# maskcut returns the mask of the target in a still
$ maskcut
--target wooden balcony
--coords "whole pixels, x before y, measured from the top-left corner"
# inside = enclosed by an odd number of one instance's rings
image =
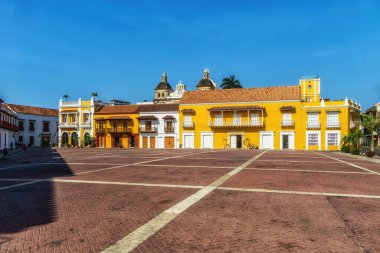
[[[139,127],[139,132],[142,133],[156,133],[157,131],[157,127],[151,126],[152,127],[148,127],[142,126],[143,127]]]
[[[290,128],[294,127],[295,124],[293,120],[282,120],[281,122],[281,126],[284,127]]]
[[[0,121],[0,128],[7,129],[13,131],[18,131],[18,127],[15,125],[6,121]]]
[[[231,122],[226,121],[220,122],[214,121],[210,121],[209,124],[210,127],[215,128],[237,128],[242,127],[246,128],[249,127],[260,128],[264,126],[264,122],[262,121],[256,121],[258,122],[250,121],[234,121],[236,122],[230,121]]]
[[[190,121],[184,121],[182,125],[184,129],[185,128],[190,128],[188,129],[194,128],[194,122]]]
[[[174,127],[165,127],[164,131],[167,133],[174,133]]]
[[[107,128],[107,133],[131,133],[132,131],[132,129],[127,127],[113,127],[111,128]]]
[[[59,123],[59,127],[62,128],[76,128],[78,127],[78,123],[76,122],[62,122],[64,123]]]
[[[327,122],[326,127],[328,129],[340,129],[341,127],[341,126],[340,122]]]
[[[319,129],[321,128],[321,124],[318,122],[308,122],[307,125],[307,129]]]
[[[96,134],[105,134],[106,133],[106,129],[104,128],[96,128],[95,130]]]

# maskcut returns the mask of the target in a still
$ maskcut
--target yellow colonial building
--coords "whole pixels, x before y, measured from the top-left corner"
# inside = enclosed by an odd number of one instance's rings
[[[139,114],[138,110],[139,106],[137,105],[99,105],[94,115],[94,129],[96,137],[96,146],[104,148],[111,148],[118,147],[122,148],[139,147],[139,124],[138,120]]]
[[[347,99],[338,100],[322,99],[320,95],[320,80],[318,76],[301,78],[298,85],[258,88],[250,88],[217,90],[207,74],[199,83],[196,91],[186,91],[181,99],[179,108],[180,124],[180,146],[184,148],[208,148],[212,149],[237,148],[284,149],[309,150],[335,150],[339,149],[341,137],[360,124],[360,112],[361,108],[359,104]]]
[[[70,101],[64,101],[60,98],[59,105],[59,132],[58,137],[59,141],[59,146],[62,147],[69,145],[72,146],[78,146],[85,145],[85,140],[93,136],[93,116],[95,109],[95,103],[93,98],[85,101],[80,98],[78,100]]]

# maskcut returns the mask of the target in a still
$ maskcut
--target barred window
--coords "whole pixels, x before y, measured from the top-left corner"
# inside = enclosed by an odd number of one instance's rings
[[[318,146],[319,142],[319,135],[316,133],[309,133],[308,136],[308,145],[311,146]]]
[[[338,133],[327,133],[327,142],[329,146],[335,146],[339,145],[339,142]]]

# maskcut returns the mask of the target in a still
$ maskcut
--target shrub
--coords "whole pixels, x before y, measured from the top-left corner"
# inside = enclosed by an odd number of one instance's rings
[[[346,153],[350,153],[350,147],[346,145],[342,145],[340,149],[342,151],[340,152]]]
[[[350,149],[350,153],[354,155],[359,155],[360,153],[360,149],[354,146],[351,146]]]
[[[375,152],[373,151],[367,151],[366,154],[367,157],[371,157],[375,156]]]

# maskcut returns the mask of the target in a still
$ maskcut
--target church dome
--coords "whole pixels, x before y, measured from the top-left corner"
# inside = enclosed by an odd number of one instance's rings
[[[165,71],[162,76],[161,82],[156,86],[155,90],[166,90],[173,91],[172,87],[171,86],[167,81],[167,77]]]

